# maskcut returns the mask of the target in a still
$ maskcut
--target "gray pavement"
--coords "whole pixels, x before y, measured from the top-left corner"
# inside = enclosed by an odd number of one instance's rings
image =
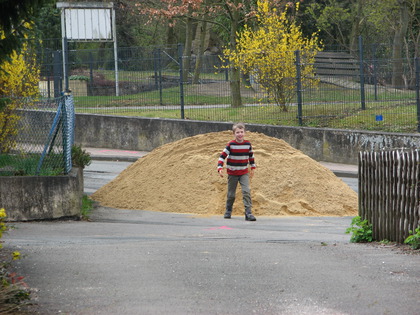
[[[203,217],[193,215],[134,210],[121,210],[98,206],[92,213],[90,222],[60,221],[13,223],[15,227],[5,237],[5,248],[22,252],[23,258],[13,264],[16,270],[34,290],[35,311],[42,314],[282,314],[420,314],[420,255],[410,254],[393,245],[349,244],[350,235],[344,233],[351,221],[351,217],[258,217],[256,222],[247,222],[241,217],[234,216],[230,221],[217,216]],[[92,192],[114,177],[131,162],[100,161],[96,160],[85,171],[90,179],[85,183]]]

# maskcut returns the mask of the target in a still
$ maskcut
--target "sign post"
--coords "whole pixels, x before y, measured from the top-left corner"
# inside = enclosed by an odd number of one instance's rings
[[[57,2],[57,8],[61,9],[62,46],[63,52],[63,73],[65,85],[65,89],[68,89],[68,74],[67,63],[68,56],[67,43],[70,41],[112,41],[114,45],[115,84],[116,92],[116,96],[119,96],[118,63],[115,15],[115,11],[112,2],[107,3],[97,2]]]

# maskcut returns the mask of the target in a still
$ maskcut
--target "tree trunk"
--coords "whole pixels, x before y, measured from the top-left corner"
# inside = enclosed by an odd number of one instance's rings
[[[363,2],[366,0],[357,0],[354,4],[355,8],[356,6],[356,11],[353,20],[351,32],[350,37],[350,54],[355,55],[355,54],[358,50],[358,40],[359,36],[361,33],[361,22],[363,18],[362,13],[363,15]]]
[[[194,73],[193,80],[192,84],[196,84],[199,82],[199,78],[201,70],[202,63],[205,45],[205,38],[207,34],[207,22],[203,21],[204,22],[201,22],[197,28],[197,32],[200,32],[199,37],[199,44],[198,49],[196,53],[196,60]]]
[[[187,82],[188,80],[188,75],[190,71],[191,57],[192,44],[193,34],[193,19],[189,18],[187,18],[186,23],[186,34],[184,50],[183,56],[182,61],[183,59],[183,82]]]
[[[230,79],[231,101],[231,106],[236,108],[242,106],[240,77],[240,70],[232,65],[230,67]],[[230,36],[230,46],[233,51],[236,46],[236,42],[237,34],[239,19],[239,12],[235,10],[232,13],[231,25]]]
[[[402,55],[404,40],[408,27],[408,21],[409,17],[408,6],[407,2],[404,0],[398,0],[399,5],[400,9],[399,14],[399,20],[395,31],[393,44],[392,69],[392,86],[396,88],[400,88],[404,86],[403,73],[403,59]]]

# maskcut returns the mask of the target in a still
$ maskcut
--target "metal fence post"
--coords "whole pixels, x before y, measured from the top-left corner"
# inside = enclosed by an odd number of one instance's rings
[[[298,50],[295,51],[296,63],[295,61],[296,69],[296,88],[297,96],[298,116],[298,121],[300,126],[302,126],[303,122],[302,121],[302,114],[303,116],[302,109],[302,91],[301,76],[300,51]]]
[[[179,79],[180,83],[179,84],[180,92],[180,96],[181,114],[181,119],[184,119],[184,98],[183,79],[183,52],[182,45],[180,44],[178,44],[179,64]]]
[[[62,106],[63,106],[62,113],[63,117],[62,118],[62,125],[63,149],[64,163],[65,173],[69,173],[72,168],[72,147],[74,143],[75,116],[73,96],[69,93],[64,95]]]
[[[93,90],[94,88],[94,77],[93,73],[94,67],[94,58],[92,52],[89,52],[89,74],[88,91],[88,96],[92,96],[95,95]]]
[[[159,47],[158,52],[158,73],[159,83],[158,81],[159,87],[159,91],[160,105],[163,105],[163,101],[162,90],[163,89],[162,84],[162,63],[161,50]]]
[[[359,36],[359,64],[360,78],[361,98],[361,109],[364,110],[366,109],[365,100],[365,95],[364,76],[364,72],[363,53],[363,40],[362,36]]]
[[[63,74],[62,69],[63,71],[62,59],[60,59],[60,52],[58,51],[54,51],[53,54],[54,63],[53,64],[53,79],[54,97],[56,98],[60,96],[62,88],[62,82]]]
[[[419,59],[417,56],[414,61],[415,61],[415,69],[416,95],[417,115],[417,132],[420,132],[420,90],[419,92],[420,86],[420,72]]]
[[[65,91],[69,90],[69,72],[68,61],[69,63],[68,57],[69,59],[68,52],[69,54],[68,46],[68,42],[66,37],[64,37],[63,40],[63,71],[64,89]]]
[[[159,49],[157,49],[153,51],[153,61],[154,73],[155,89],[157,90],[159,88],[158,81],[158,64],[157,66],[158,61],[157,61],[159,57],[158,55],[159,53]]]
[[[373,51],[372,55],[373,57],[373,61],[372,65],[373,69],[373,77],[374,89],[375,101],[379,100],[378,99],[378,85],[377,78],[378,72],[377,74],[378,62],[376,56],[376,54],[377,44],[374,44],[372,49]]]

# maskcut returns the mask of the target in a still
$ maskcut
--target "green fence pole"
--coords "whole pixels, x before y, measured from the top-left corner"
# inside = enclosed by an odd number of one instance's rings
[[[297,91],[296,89],[297,95],[298,117],[298,121],[300,126],[303,124],[302,119],[303,114],[302,107],[302,91],[301,76],[300,51],[298,50],[295,51],[296,63],[295,61],[296,67],[296,85]]]
[[[415,70],[416,88],[416,96],[417,114],[417,132],[420,132],[420,90],[419,92],[420,86],[420,72],[419,59],[417,56],[415,59]]]
[[[365,98],[365,94],[364,75],[363,54],[363,40],[362,36],[359,36],[359,64],[360,78],[361,98],[361,109],[364,110],[366,109]]]
[[[180,44],[178,44],[179,64],[179,78],[180,84],[179,82],[180,93],[180,97],[181,115],[181,119],[184,119],[184,98],[183,79],[183,52],[182,45]]]
[[[159,47],[154,53],[154,58],[155,78],[155,88],[159,91],[159,95],[160,105],[163,105],[162,88],[162,75],[161,56],[161,50]]]

